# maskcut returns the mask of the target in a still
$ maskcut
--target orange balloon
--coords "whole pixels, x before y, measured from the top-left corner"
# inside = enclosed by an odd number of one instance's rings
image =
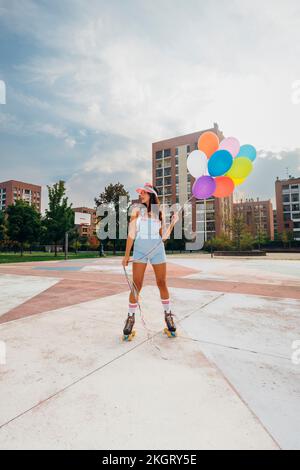
[[[216,189],[212,196],[219,198],[227,197],[234,192],[234,184],[233,180],[229,177],[225,176],[215,177],[216,187]]]
[[[217,135],[214,132],[210,131],[206,131],[199,137],[198,142],[198,149],[206,154],[207,158],[209,158],[218,150],[219,146],[219,139]]]

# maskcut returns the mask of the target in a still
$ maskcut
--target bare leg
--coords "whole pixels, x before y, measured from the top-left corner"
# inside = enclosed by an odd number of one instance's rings
[[[144,275],[147,265],[146,263],[139,263],[133,262],[133,281],[135,286],[138,291],[138,294],[141,290],[143,285]],[[132,303],[136,303],[138,300],[132,292],[130,292],[129,298],[129,302]]]
[[[162,263],[160,264],[152,265],[155,274],[156,280],[157,285],[159,289],[161,299],[169,299],[169,293],[166,281],[166,263]]]

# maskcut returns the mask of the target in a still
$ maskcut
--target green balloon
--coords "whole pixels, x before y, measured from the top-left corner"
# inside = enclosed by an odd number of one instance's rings
[[[250,160],[246,157],[236,157],[233,161],[233,163],[230,169],[226,174],[226,175],[231,177],[234,178],[246,178],[251,172],[253,168],[253,165],[251,160]]]

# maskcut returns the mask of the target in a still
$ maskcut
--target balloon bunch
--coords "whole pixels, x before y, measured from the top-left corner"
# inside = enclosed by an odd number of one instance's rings
[[[190,153],[187,160],[187,167],[192,176],[196,178],[192,188],[192,194],[198,199],[206,199],[213,196],[219,198],[226,197],[233,193],[235,187],[243,183],[253,168],[253,162],[256,157],[256,149],[251,145],[240,145],[239,141],[233,137],[224,138],[220,143],[218,136],[213,131],[207,131],[202,134],[198,141],[198,149]]]

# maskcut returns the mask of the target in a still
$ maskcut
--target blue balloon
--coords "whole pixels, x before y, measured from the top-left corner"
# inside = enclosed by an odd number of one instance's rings
[[[208,161],[208,171],[211,176],[215,177],[224,175],[231,167],[233,162],[233,158],[230,152],[226,150],[218,150],[212,155]]]
[[[257,154],[256,150],[252,145],[246,144],[247,145],[242,145],[240,148],[240,150],[236,158],[239,157],[245,157],[253,161],[256,159],[256,154]]]

